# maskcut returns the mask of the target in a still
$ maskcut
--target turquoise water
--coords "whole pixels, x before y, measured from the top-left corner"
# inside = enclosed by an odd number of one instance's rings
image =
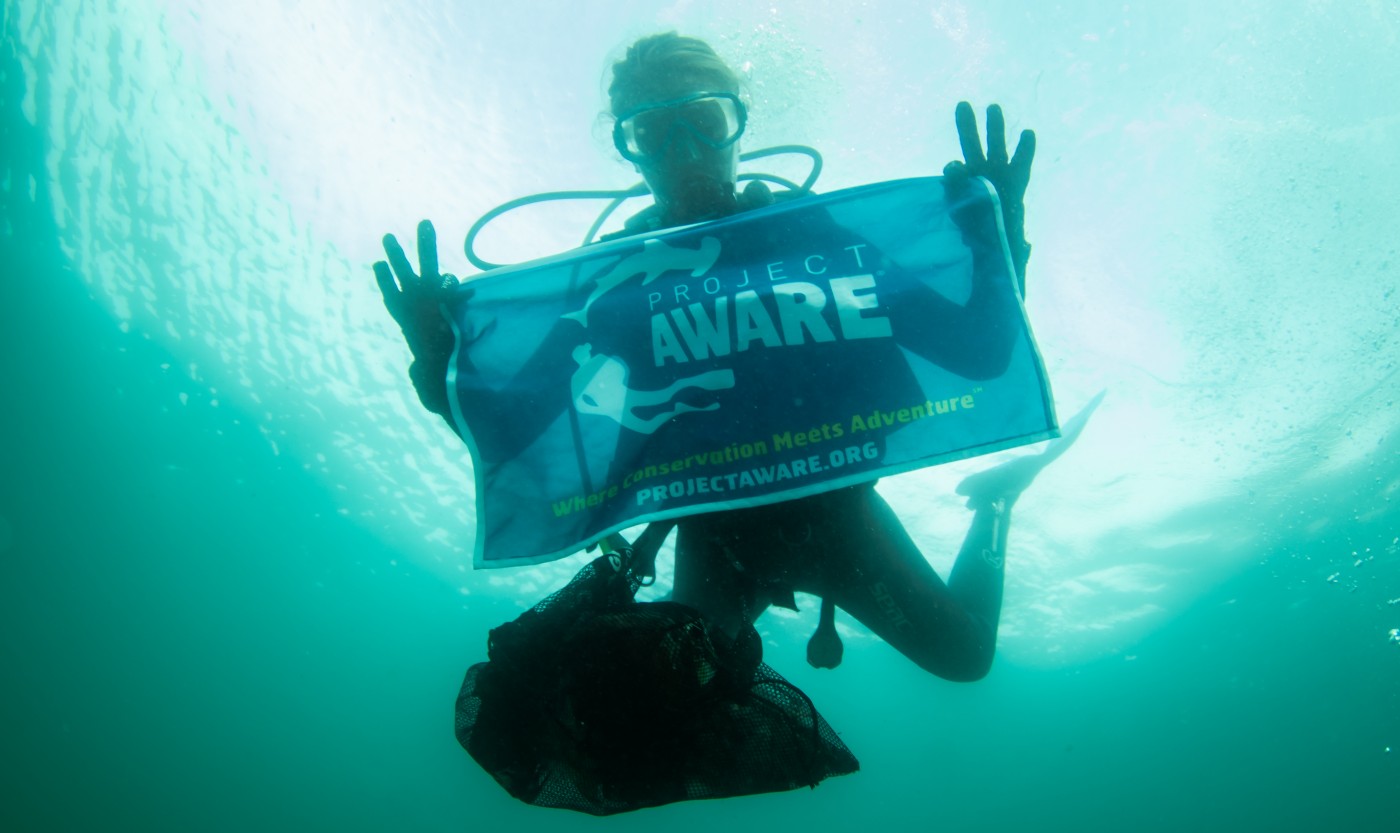
[[[1032,10],[1020,3],[613,3],[584,14],[563,3],[512,3],[488,11],[426,2],[387,13],[368,3],[5,2],[3,64],[5,312],[0,320],[3,439],[0,443],[0,620],[6,724],[0,819],[3,830],[153,830],[770,829],[772,825],[970,830],[1391,830],[1400,799],[1400,530],[1395,217],[1400,216],[1400,12],[1390,3],[1068,4]],[[485,657],[485,632],[566,579],[578,560],[523,571],[471,572],[470,462],[446,430],[418,410],[403,371],[408,358],[368,276],[380,235],[433,217],[446,241],[499,201],[543,189],[630,185],[599,120],[605,63],[636,35],[671,26],[707,37],[749,77],[754,147],[803,140],[826,154],[823,190],[936,171],[956,153],[953,103],[997,101],[1041,142],[1028,200],[1029,312],[1064,414],[1105,386],[1111,393],[1083,438],[1017,505],[999,660],[987,680],[967,686],[932,679],[846,621],[844,666],[818,673],[802,660],[816,610],[761,620],[767,661],[809,693],[862,761],[862,772],[803,792],[681,805],[601,821],[517,805],[473,764],[451,736],[451,706],[464,667]],[[968,521],[950,487],[985,459],[887,480],[880,487],[943,571]],[[573,245],[593,212],[525,217],[482,243],[488,259],[529,258]],[[464,258],[444,244],[446,267],[467,273]]]

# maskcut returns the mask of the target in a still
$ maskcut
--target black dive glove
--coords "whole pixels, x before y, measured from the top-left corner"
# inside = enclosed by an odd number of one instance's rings
[[[1036,144],[1035,133],[1030,130],[1022,130],[1014,155],[1008,160],[1003,113],[999,105],[991,104],[987,111],[987,155],[983,155],[975,114],[969,102],[959,102],[954,115],[965,161],[949,162],[943,172],[953,189],[975,176],[985,177],[994,185],[1001,203],[1004,223],[1014,267],[1023,290],[1025,271],[1031,248],[1024,236],[1024,196],[1029,180]]]
[[[454,347],[453,332],[440,307],[447,291],[459,284],[456,277],[438,272],[435,230],[430,221],[424,220],[418,226],[419,273],[415,273],[401,246],[393,235],[385,235],[382,241],[389,261],[378,261],[372,266],[386,307],[400,327],[414,358],[409,374],[424,408],[451,421],[446,386],[447,367]]]

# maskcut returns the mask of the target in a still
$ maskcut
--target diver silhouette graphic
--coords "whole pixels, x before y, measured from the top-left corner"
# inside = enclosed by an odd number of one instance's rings
[[[707,236],[701,239],[699,249],[674,248],[655,238],[644,241],[642,251],[622,259],[610,271],[596,279],[597,286],[590,294],[582,309],[561,317],[575,320],[587,327],[588,312],[592,304],[600,297],[637,274],[645,275],[641,284],[646,286],[666,271],[689,271],[692,277],[699,277],[712,268],[720,255],[721,247],[719,239]]]
[[[679,393],[688,389],[719,391],[735,387],[735,377],[732,369],[716,370],[677,380],[667,388],[648,391],[629,388],[626,383],[630,374],[627,364],[618,357],[592,354],[591,344],[585,343],[574,349],[573,358],[580,366],[571,379],[571,390],[574,407],[581,413],[610,418],[626,429],[643,434],[651,434],[668,421],[681,413],[718,410],[721,404],[713,402],[702,407],[674,401]],[[636,415],[636,409],[673,405],[674,406],[646,418]]]
[[[621,357],[592,353],[592,343],[584,343],[573,349],[573,358],[580,366],[571,379],[572,400],[577,412],[610,418],[624,428],[642,434],[652,434],[665,423],[681,413],[718,410],[721,403],[714,402],[701,406],[675,401],[683,391],[694,389],[720,391],[736,387],[733,370],[717,370],[679,379],[663,389],[640,390],[627,387],[631,369]],[[562,316],[588,327],[588,311],[598,299],[634,276],[641,275],[643,287],[668,271],[688,271],[691,277],[699,277],[713,267],[722,250],[718,238],[707,236],[701,239],[698,248],[673,247],[656,238],[644,241],[642,250],[624,258],[596,279],[596,285],[580,310]],[[647,417],[639,416],[638,409],[663,409]]]

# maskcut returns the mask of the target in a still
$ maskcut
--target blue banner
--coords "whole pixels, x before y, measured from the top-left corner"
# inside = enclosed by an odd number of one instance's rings
[[[1049,438],[1058,433],[1044,368],[1026,320],[993,188],[978,178],[953,196],[939,177],[876,184],[785,202],[725,219],[656,234],[634,236],[495,271],[464,284],[445,306],[458,340],[447,378],[454,419],[474,459],[478,526],[476,567],[531,564],[567,556],[611,532],[652,520],[771,503]]]

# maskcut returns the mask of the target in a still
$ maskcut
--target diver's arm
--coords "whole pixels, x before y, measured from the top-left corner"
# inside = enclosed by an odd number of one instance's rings
[[[976,240],[983,235],[964,234],[973,256],[972,291],[965,305],[960,305],[930,288],[906,293],[887,309],[895,333],[913,333],[918,335],[901,339],[901,343],[928,361],[968,379],[988,379],[1000,376],[1009,363],[1017,329],[1010,325],[1021,317],[1015,290],[998,263],[1004,258],[999,239]]]
[[[473,385],[471,396],[474,412],[495,414],[494,418],[475,420],[472,429],[479,449],[488,449],[500,459],[511,459],[532,443],[556,420],[571,407],[570,381],[577,367],[558,361],[559,355],[568,355],[579,342],[579,327],[573,322],[559,322],[549,332],[541,344],[510,380],[498,385]],[[459,358],[458,375],[475,373],[466,356]],[[498,432],[489,436],[483,432],[493,431]]]
[[[451,430],[460,437],[460,432],[451,414],[447,396],[445,369],[449,357],[440,361],[436,359],[426,360],[416,358],[409,366],[409,375],[421,403],[426,410],[441,417]]]

